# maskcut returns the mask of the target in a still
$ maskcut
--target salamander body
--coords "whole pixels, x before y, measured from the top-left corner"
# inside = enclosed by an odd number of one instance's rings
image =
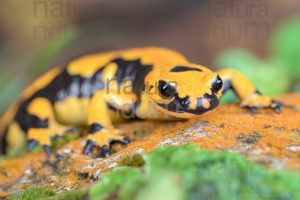
[[[62,66],[57,66],[33,82],[21,95],[18,101],[9,108],[2,118],[0,126],[3,130],[1,145],[1,151],[5,152],[20,142],[22,137],[27,139],[29,151],[39,142],[49,156],[51,152],[50,147],[53,137],[62,136],[72,128],[80,126],[87,126],[86,142],[82,153],[89,154],[96,147],[101,148],[101,155],[106,156],[110,154],[110,147],[113,142],[119,142],[126,145],[129,141],[124,137],[122,130],[118,130],[113,127],[113,123],[121,118],[132,118],[166,120],[196,117],[217,107],[223,93],[230,89],[234,91],[241,101],[241,106],[249,108],[254,111],[258,108],[273,108],[276,112],[280,112],[281,103],[261,94],[245,76],[231,69],[226,69],[214,72],[203,66],[189,62],[184,56],[177,52],[163,48],[149,47],[124,50],[82,56]]]

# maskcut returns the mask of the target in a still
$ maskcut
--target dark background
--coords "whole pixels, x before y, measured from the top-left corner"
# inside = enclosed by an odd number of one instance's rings
[[[1,111],[10,101],[18,96],[20,90],[39,74],[52,66],[82,54],[89,52],[148,46],[158,46],[171,48],[182,53],[192,61],[213,68],[215,67],[215,57],[225,49],[233,47],[245,48],[253,52],[259,57],[264,58],[268,55],[270,34],[278,25],[290,17],[300,13],[300,0],[294,0],[285,1],[279,0],[187,0],[118,0],[20,0],[3,0],[0,4],[0,79]]]

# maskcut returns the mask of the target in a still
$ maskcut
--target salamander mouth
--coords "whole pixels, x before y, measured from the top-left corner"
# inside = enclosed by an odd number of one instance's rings
[[[177,93],[174,97],[174,99],[172,102],[168,104],[164,104],[158,103],[159,106],[169,111],[177,113],[189,113],[191,114],[200,115],[215,108],[219,105],[219,100],[217,96],[213,93],[211,95],[207,93],[205,93],[203,97],[201,97],[197,98],[197,106],[194,110],[189,107],[190,103],[189,96],[183,97],[185,98],[180,98]],[[208,101],[209,105],[207,107],[207,103]],[[206,102],[206,105],[204,105],[204,102]]]

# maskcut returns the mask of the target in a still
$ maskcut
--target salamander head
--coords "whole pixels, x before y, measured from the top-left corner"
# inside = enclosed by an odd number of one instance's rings
[[[217,74],[202,66],[194,64],[183,64],[185,65],[168,66],[164,66],[159,69],[155,69],[147,75],[145,79],[146,91],[150,98],[155,104],[158,109],[175,117],[184,118],[191,118],[202,114],[215,108],[219,105],[219,101],[222,94],[223,81]]]

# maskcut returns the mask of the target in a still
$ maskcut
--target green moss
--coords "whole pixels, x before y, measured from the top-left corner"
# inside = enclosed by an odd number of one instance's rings
[[[124,200],[131,199],[176,199],[200,199],[225,200],[230,199],[234,200],[243,199],[270,199],[274,198],[279,199],[300,199],[300,175],[283,171],[272,171],[257,165],[234,153],[222,152],[211,152],[200,149],[194,145],[185,145],[180,147],[169,146],[161,147],[149,154],[144,156],[145,164],[144,168],[137,168],[123,167],[117,168],[110,173],[106,175],[96,184],[92,188],[90,192],[91,199],[120,199]]]
[[[139,167],[143,166],[145,163],[145,162],[141,154],[135,154],[131,155],[127,155],[123,157],[123,158],[118,161],[118,165],[121,166]]]
[[[87,195],[88,197],[88,191],[85,187],[84,189],[79,189],[66,192],[53,197],[48,198],[48,200],[80,200],[84,199]]]
[[[47,188],[37,187],[27,188],[24,192],[15,195],[10,199],[15,200],[35,200],[39,199],[54,200],[80,200],[87,196],[88,196],[88,189],[86,188],[79,189],[66,192],[58,194],[56,194],[56,192],[52,190]]]
[[[300,58],[299,54],[300,48],[300,16],[289,19],[278,27],[272,34],[270,45],[270,49],[274,56],[278,61],[282,63],[282,67],[281,70],[289,75],[292,80],[299,82],[300,72]]]
[[[143,178],[141,173],[140,173],[138,169],[131,168],[127,167],[119,167],[109,174],[103,176],[100,182],[94,185],[91,190],[90,192],[90,196],[91,200],[115,199],[117,198],[129,200],[134,198],[133,197],[137,194],[136,193],[141,186],[143,182]]]
[[[52,142],[51,146],[53,149],[62,147],[63,145],[68,143],[80,137],[81,133],[79,130],[73,130],[75,131],[70,131],[70,133],[65,135],[66,136],[60,137],[58,137],[52,140]]]
[[[48,197],[53,196],[55,195],[55,191],[52,190],[47,188],[37,187],[27,188],[24,192],[20,193],[22,194],[17,194],[11,197],[13,198],[10,199],[15,200],[35,200],[44,198]]]

